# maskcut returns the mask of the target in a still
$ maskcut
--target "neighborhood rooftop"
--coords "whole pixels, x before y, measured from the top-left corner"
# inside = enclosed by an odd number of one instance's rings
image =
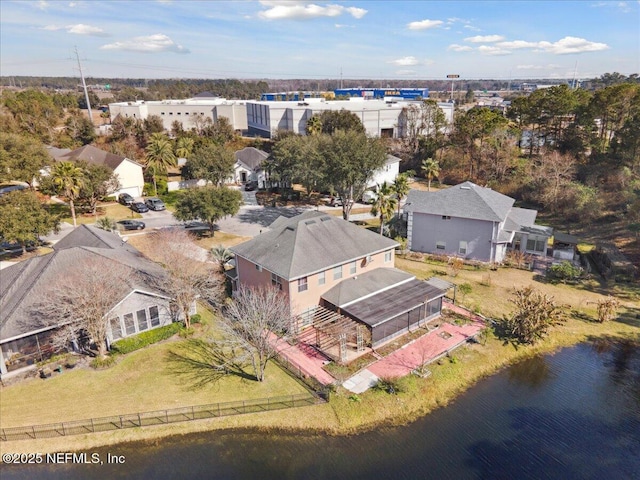
[[[413,190],[409,192],[404,210],[437,215],[445,215],[454,217],[501,222],[505,220],[514,203],[514,199],[490,189],[479,186],[471,182],[465,182],[458,185],[435,192],[428,192]]]
[[[388,238],[370,232],[340,218],[315,211],[309,211],[292,218],[280,217],[273,222],[269,231],[231,249],[236,255],[246,258],[285,279],[291,280],[324,270],[333,265],[340,265],[397,246],[397,242]]]

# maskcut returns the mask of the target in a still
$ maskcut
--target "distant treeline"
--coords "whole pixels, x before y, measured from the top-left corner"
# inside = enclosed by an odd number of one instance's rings
[[[433,91],[448,91],[451,87],[451,80],[363,80],[341,79],[272,79],[250,80],[226,79],[160,79],[152,80],[140,78],[100,78],[88,77],[85,82],[92,88],[105,89],[106,85],[113,94],[114,100],[121,101],[138,99],[151,100],[190,98],[206,91],[221,97],[239,99],[259,99],[261,93],[277,91],[330,91],[339,88],[379,88],[394,87],[398,88],[425,87]],[[76,77],[45,77],[1,76],[0,87],[32,88],[62,90],[80,90],[80,80]],[[517,90],[519,85],[523,83],[551,84],[572,83],[572,80],[565,81],[554,79],[485,79],[475,80],[457,79],[455,88],[457,91],[478,90]],[[597,78],[579,81],[582,89],[595,90],[623,83],[640,83],[640,78],[638,74],[625,75],[616,72],[605,74]]]

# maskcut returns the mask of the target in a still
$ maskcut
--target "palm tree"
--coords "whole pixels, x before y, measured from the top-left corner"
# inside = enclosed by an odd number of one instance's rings
[[[218,245],[211,248],[210,252],[211,256],[216,263],[218,263],[221,273],[224,273],[225,269],[225,264],[234,257],[233,253],[227,248],[222,245]]]
[[[306,134],[312,136],[320,134],[322,131],[322,121],[318,115],[312,115],[307,122],[305,130],[306,130]]]
[[[188,159],[193,151],[194,145],[194,139],[190,137],[181,137],[177,140],[175,152],[176,157]]]
[[[63,195],[68,201],[70,206],[73,223],[75,228],[77,225],[74,200],[78,198],[80,191],[84,184],[84,170],[71,161],[64,161],[55,164],[51,172],[51,179],[58,193]]]
[[[156,176],[160,173],[166,175],[168,167],[177,166],[176,158],[173,152],[171,142],[167,136],[161,133],[153,133],[145,150],[146,154],[146,168],[151,174],[153,179],[155,195],[157,196],[157,187]]]
[[[408,174],[404,173],[398,175],[395,180],[391,187],[391,188],[397,199],[398,217],[400,217],[400,213],[401,203],[403,199],[408,193],[410,189]]]
[[[430,191],[430,187],[432,179],[439,176],[440,171],[439,162],[430,158],[426,158],[422,163],[421,167],[423,172],[428,180],[428,191]]]
[[[395,197],[391,187],[385,182],[383,184],[377,186],[378,196],[374,201],[371,208],[371,214],[380,217],[380,233],[382,236],[385,217],[388,219],[393,216],[396,205],[398,201]]]
[[[99,219],[98,219],[96,223],[96,226],[101,229],[112,232],[116,230],[117,228],[116,222],[111,218],[109,217],[103,217]]]

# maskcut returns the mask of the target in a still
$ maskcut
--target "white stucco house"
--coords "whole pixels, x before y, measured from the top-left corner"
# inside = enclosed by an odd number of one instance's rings
[[[84,161],[90,164],[99,165],[103,165],[109,168],[117,175],[121,188],[112,194],[117,195],[123,193],[127,193],[135,197],[142,196],[144,186],[143,169],[142,165],[132,160],[125,157],[107,152],[91,145],[86,145],[75,150],[50,148],[48,153],[57,161],[74,161],[72,162]]]
[[[257,182],[259,188],[263,188],[266,178],[266,174],[262,164],[267,160],[269,155],[265,152],[254,147],[247,147],[235,152],[234,176],[233,183],[240,184],[244,184],[250,182]]]

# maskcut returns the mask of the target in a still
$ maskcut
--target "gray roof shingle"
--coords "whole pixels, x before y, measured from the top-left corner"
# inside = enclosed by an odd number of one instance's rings
[[[393,248],[398,245],[395,241],[364,229],[342,219],[316,211],[308,211],[300,215],[287,219],[281,217],[274,221],[268,232],[261,234],[253,239],[231,248],[234,253],[288,280],[295,279],[361,258],[365,256]]]
[[[392,288],[415,278],[413,275],[394,268],[377,268],[357,276],[345,279],[322,295],[322,298],[336,307],[341,308],[363,298],[364,297],[377,294],[387,289]]]
[[[454,217],[501,222],[506,218],[515,200],[507,196],[488,188],[481,187],[471,182],[466,182],[443,190],[432,192],[427,192],[415,190],[411,190],[408,195],[404,210],[408,212],[424,213],[436,215],[445,215]]]
[[[46,326],[42,319],[32,318],[33,307],[45,297],[47,293],[64,281],[65,274],[71,266],[98,256],[112,260],[128,267],[135,275],[136,288],[152,293],[162,295],[156,286],[154,279],[163,275],[164,271],[159,265],[147,259],[134,248],[122,242],[117,235],[91,227],[86,228],[103,232],[104,236],[112,236],[115,240],[111,241],[107,240],[101,245],[81,245],[82,240],[91,239],[92,232],[83,232],[80,227],[67,236],[64,240],[75,233],[82,232],[74,237],[78,245],[68,245],[56,249],[51,253],[26,260],[3,269],[0,278],[0,341],[25,334]]]
[[[91,145],[86,145],[77,149],[56,157],[56,160],[63,161],[84,161],[90,164],[103,165],[115,170],[123,161],[127,160],[127,158],[100,149]]]
[[[236,160],[242,163],[251,170],[256,170],[268,157],[267,153],[254,147],[247,147],[235,152],[235,156]]]

